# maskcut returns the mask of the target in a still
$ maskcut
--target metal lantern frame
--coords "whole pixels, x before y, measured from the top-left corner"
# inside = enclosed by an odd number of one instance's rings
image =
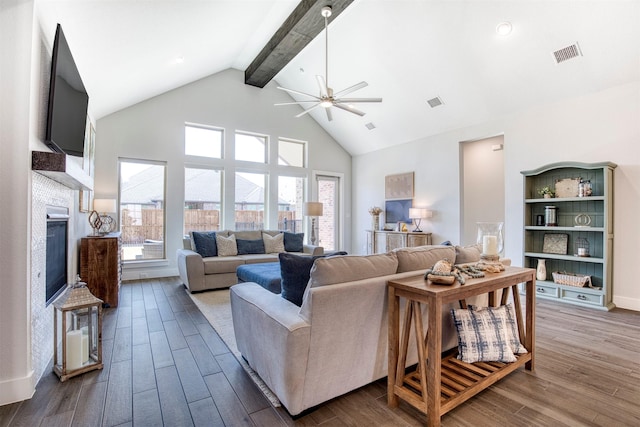
[[[70,378],[95,369],[103,369],[102,352],[102,307],[103,301],[94,296],[82,281],[70,286],[53,302],[54,310],[54,351],[53,370],[62,382]],[[80,364],[75,358],[79,357],[76,351],[80,351]],[[85,326],[88,337],[84,338],[84,330]],[[75,362],[72,366],[68,366],[70,361]],[[73,340],[70,340],[70,333],[73,333]],[[86,350],[86,360],[84,360],[84,350]],[[78,331],[80,336],[78,345]],[[74,348],[70,349],[71,344]],[[58,347],[60,343],[60,351]]]

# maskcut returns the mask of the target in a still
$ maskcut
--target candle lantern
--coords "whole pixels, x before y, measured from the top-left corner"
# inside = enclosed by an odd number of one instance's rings
[[[478,229],[477,236],[477,244],[482,246],[482,252],[480,262],[482,264],[490,264],[501,270],[504,270],[504,266],[500,263],[500,254],[503,250],[504,239],[503,238],[503,222],[478,222],[477,225]]]
[[[54,310],[54,361],[53,368],[62,382],[74,376],[96,369],[103,369],[101,339],[101,311],[103,301],[93,296],[83,281],[78,277],[76,283],[68,286],[64,292],[53,302]]]

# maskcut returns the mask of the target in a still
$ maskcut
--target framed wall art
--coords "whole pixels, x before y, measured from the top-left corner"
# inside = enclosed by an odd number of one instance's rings
[[[543,238],[543,248],[542,252],[550,254],[559,254],[566,255],[568,248],[568,234],[546,233]]]
[[[385,176],[385,199],[388,200],[413,199],[414,195],[414,172],[390,175]]]

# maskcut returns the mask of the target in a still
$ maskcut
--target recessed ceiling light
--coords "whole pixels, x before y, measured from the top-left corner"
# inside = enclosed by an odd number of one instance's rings
[[[184,58],[183,56],[179,56],[175,58],[175,62],[176,64],[180,64],[184,63]]]
[[[510,34],[512,30],[512,24],[507,21],[499,23],[496,27],[496,33],[501,36],[506,36]]]

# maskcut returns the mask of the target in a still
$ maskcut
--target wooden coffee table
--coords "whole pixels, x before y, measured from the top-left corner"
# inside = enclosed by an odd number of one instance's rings
[[[397,407],[400,398],[427,415],[428,425],[432,427],[440,426],[440,417],[462,403],[523,365],[529,370],[534,370],[535,339],[535,269],[508,267],[502,273],[487,273],[485,278],[468,279],[465,285],[460,285],[457,281],[452,285],[437,285],[425,280],[422,275],[389,282],[389,331],[388,406]],[[442,358],[442,311],[445,304],[484,294],[489,294],[489,305],[495,306],[497,293],[500,292],[500,306],[508,303],[509,289],[511,289],[517,318],[520,339],[528,353],[516,355],[517,361],[512,363],[490,362],[466,363],[456,359],[454,353]],[[418,346],[419,361],[415,371],[405,373],[407,349],[412,328],[418,342],[424,342],[425,346]],[[526,293],[526,319],[524,324],[518,289],[518,283],[525,283]],[[423,330],[421,304],[428,304],[428,327],[426,336]],[[406,299],[403,331],[400,330],[400,298]]]

